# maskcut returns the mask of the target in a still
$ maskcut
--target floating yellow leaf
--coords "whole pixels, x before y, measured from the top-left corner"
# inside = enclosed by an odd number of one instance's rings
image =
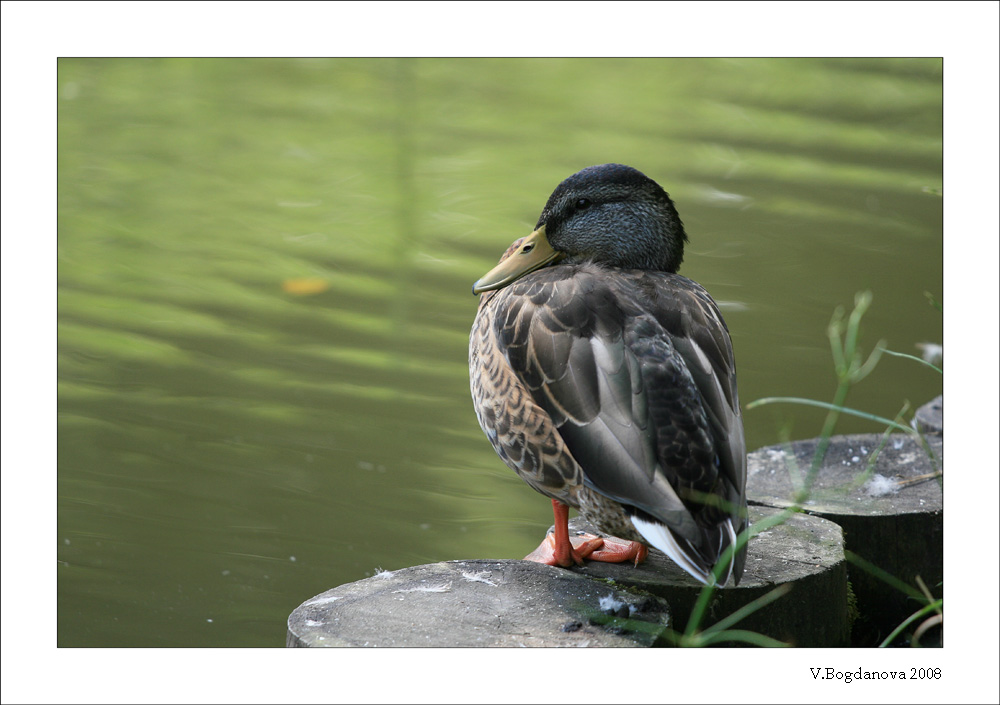
[[[320,278],[294,278],[282,281],[282,288],[285,292],[293,295],[302,296],[312,295],[320,293],[328,289],[330,284],[325,280]]]

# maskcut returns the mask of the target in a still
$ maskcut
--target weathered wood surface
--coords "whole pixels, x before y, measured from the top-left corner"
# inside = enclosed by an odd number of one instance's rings
[[[916,589],[919,575],[937,598],[941,595],[943,572],[943,478],[934,476],[937,469],[943,469],[943,441],[940,435],[925,436],[935,460],[909,435],[892,435],[878,456],[870,473],[876,482],[865,481],[863,474],[881,439],[880,434],[835,436],[817,473],[810,497],[803,505],[806,511],[839,524],[845,531],[845,548]],[[790,506],[794,493],[792,477],[804,477],[812,461],[818,440],[793,442],[788,449],[776,445],[753,452],[748,456],[748,494],[751,502],[777,508]],[[852,564],[848,572],[860,615],[853,640],[856,645],[876,643],[919,607],[916,602],[871,573]]]
[[[849,642],[850,630],[843,537],[839,525],[805,514],[797,514],[753,539],[748,546],[747,562],[740,584],[715,590],[708,614],[700,626],[707,627],[781,585],[792,588],[788,594],[739,622],[734,628],[753,631],[799,646],[846,646]],[[677,621],[676,629],[684,631],[689,616],[703,586],[677,566],[663,552],[653,549],[645,562],[636,567],[594,562],[571,569],[579,573],[650,593],[668,600]],[[774,508],[750,507],[751,524],[779,513]],[[578,517],[570,521],[571,529],[600,534]]]
[[[402,647],[645,646],[652,645],[656,635],[622,631],[621,618],[644,621],[654,628],[669,625],[669,607],[663,599],[632,593],[566,570],[521,560],[469,560],[446,562],[405,568],[334,588],[302,604],[288,619],[287,645],[292,646]]]

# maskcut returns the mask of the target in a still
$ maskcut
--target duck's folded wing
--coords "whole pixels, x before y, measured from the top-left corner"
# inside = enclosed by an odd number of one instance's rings
[[[719,462],[720,477],[732,494],[728,499],[742,507],[745,503],[746,447],[737,389],[734,357],[728,329],[715,302],[701,286],[686,278],[675,275],[669,277],[669,285],[657,289],[670,291],[670,296],[660,296],[649,308],[667,335],[689,371],[697,389],[710,428]],[[668,275],[644,273],[643,277],[662,281],[667,280]],[[745,526],[745,511],[739,525]]]
[[[730,449],[717,430],[731,423],[730,394],[710,371],[720,364],[732,369],[727,334],[723,350],[701,350],[707,343],[694,339],[681,340],[664,326],[671,316],[668,297],[636,296],[635,282],[598,273],[577,272],[573,277],[538,276],[524,283],[516,304],[508,307],[497,336],[511,365],[538,404],[549,413],[570,452],[584,471],[586,483],[593,489],[665,525],[700,551],[714,553],[714,538],[705,535],[706,523],[698,505],[703,497],[717,496],[723,484],[730,485],[735,449]],[[642,285],[657,285],[655,276]]]

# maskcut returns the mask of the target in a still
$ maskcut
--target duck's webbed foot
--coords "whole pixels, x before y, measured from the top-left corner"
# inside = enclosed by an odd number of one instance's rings
[[[619,562],[632,561],[635,566],[645,560],[648,555],[648,548],[639,542],[625,540],[613,537],[603,538],[604,546],[588,555],[589,560],[594,560],[604,562]]]
[[[564,543],[557,542],[555,533],[550,533],[533,552],[524,559],[555,566],[570,567],[575,564],[583,564],[584,559],[593,557],[595,552],[600,552],[606,540],[590,534],[584,534],[567,538]]]
[[[568,506],[553,498],[554,529],[531,554],[524,559],[555,566],[570,567],[575,564],[582,565],[585,559],[607,562],[623,562],[631,560],[636,566],[648,556],[648,549],[640,543],[616,538],[602,538],[591,534],[581,533],[571,537],[568,530]]]

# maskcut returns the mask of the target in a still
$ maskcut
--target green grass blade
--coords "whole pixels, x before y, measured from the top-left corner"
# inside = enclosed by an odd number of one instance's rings
[[[941,374],[943,374],[943,370],[940,368],[922,358],[909,354],[894,351],[884,348],[883,353],[893,356],[912,360],[932,369]]]
[[[943,604],[943,598],[936,601],[923,607],[909,617],[892,631],[879,646],[881,649],[887,647],[913,622],[931,612],[938,611]]]
[[[755,646],[777,648],[790,647],[791,644],[783,642],[768,636],[747,630],[728,630],[714,633],[700,640],[699,646],[709,646],[716,643],[731,641],[747,643]]]
[[[880,423],[907,433],[911,435],[918,435],[916,431],[910,427],[880,416],[847,407],[841,407],[827,402],[795,397],[766,397],[749,402],[745,407],[748,411],[767,404],[778,403],[794,403],[813,406],[839,412]]]
[[[905,583],[881,568],[871,563],[849,550],[844,550],[845,557],[851,564],[855,565],[909,596],[921,603],[925,604],[928,600],[920,591]]]

